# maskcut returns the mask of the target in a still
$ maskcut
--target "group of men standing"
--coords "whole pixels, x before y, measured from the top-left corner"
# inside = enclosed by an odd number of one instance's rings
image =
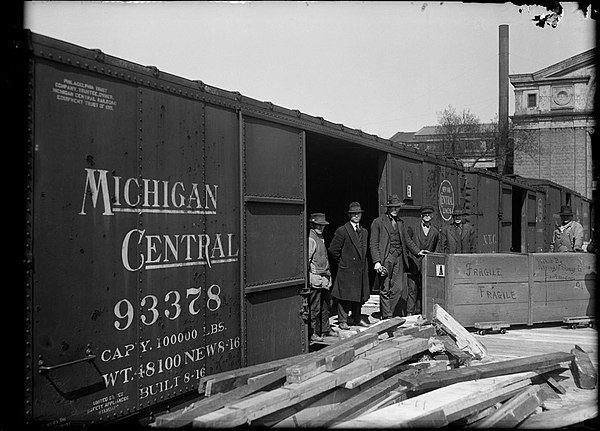
[[[405,204],[394,194],[387,199],[385,213],[373,220],[370,231],[360,225],[363,212],[359,202],[352,202],[347,210],[348,222],[337,228],[329,247],[324,246],[323,231],[328,223],[324,213],[311,213],[308,252],[310,287],[307,298],[310,309],[311,340],[322,341],[322,337],[330,334],[329,311],[332,296],[337,300],[338,325],[341,330],[349,329],[349,324],[369,326],[368,318],[361,316],[362,305],[370,298],[367,255],[369,251],[376,276],[373,288],[380,291],[380,319],[386,319],[396,316],[420,314],[421,274],[422,256],[430,252],[461,253],[475,253],[475,234],[473,228],[464,222],[464,211],[458,210],[453,211],[453,222],[441,233],[432,223],[434,209],[429,206],[422,207],[420,224],[415,227],[407,226],[399,216],[399,209]],[[334,259],[338,268],[336,277],[332,284],[328,255]]]

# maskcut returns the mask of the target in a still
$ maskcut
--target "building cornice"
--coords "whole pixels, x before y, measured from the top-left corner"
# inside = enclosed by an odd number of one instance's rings
[[[544,85],[563,85],[579,83],[587,84],[591,78],[590,76],[567,77],[557,78],[549,78],[535,79],[533,74],[523,74],[519,75],[513,75],[510,77],[510,81],[514,88],[517,89],[528,87]]]
[[[593,110],[576,111],[568,110],[563,110],[561,111],[546,112],[531,114],[514,114],[511,118],[514,123],[534,122],[545,121],[562,121],[587,120],[594,123],[595,117]]]

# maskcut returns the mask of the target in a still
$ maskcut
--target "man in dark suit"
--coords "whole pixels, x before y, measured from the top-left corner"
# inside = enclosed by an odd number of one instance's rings
[[[441,248],[440,232],[432,223],[434,209],[430,206],[423,206],[421,209],[421,219],[416,227],[408,226],[407,230],[408,235],[419,249],[431,252],[439,252]],[[407,310],[407,315],[417,314],[421,314],[422,274],[422,257],[411,254],[410,257],[407,283],[408,287]]]
[[[452,254],[471,253],[476,253],[476,235],[474,229],[470,224],[465,222],[464,215],[467,213],[461,209],[455,209],[452,214],[453,218],[452,223],[445,228],[442,233],[443,242],[441,252]]]
[[[405,304],[407,297],[407,288],[404,282],[405,272],[409,265],[409,252],[419,256],[424,254],[407,235],[403,220],[398,217],[399,208],[405,204],[395,195],[391,195],[385,205],[387,211],[373,221],[371,227],[370,250],[375,270],[378,275],[375,281],[375,288],[379,287],[380,293],[380,304],[381,318],[385,319],[395,316],[401,316],[406,313]],[[404,303],[399,302],[401,298]]]
[[[336,229],[328,250],[337,263],[338,267],[331,294],[337,299],[338,307],[338,324],[340,329],[349,330],[348,319],[348,314],[350,311],[354,325],[369,326],[369,323],[361,318],[361,307],[368,300],[370,293],[368,278],[367,251],[368,231],[360,226],[363,210],[358,202],[352,202],[349,206],[348,213],[349,221]]]

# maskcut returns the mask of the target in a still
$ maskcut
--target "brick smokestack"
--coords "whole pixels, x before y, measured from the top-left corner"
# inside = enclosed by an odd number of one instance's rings
[[[499,100],[498,123],[499,141],[496,150],[498,165],[498,172],[504,174],[514,174],[512,142],[509,142],[509,120],[508,116],[509,100],[509,26],[505,24],[499,26]]]

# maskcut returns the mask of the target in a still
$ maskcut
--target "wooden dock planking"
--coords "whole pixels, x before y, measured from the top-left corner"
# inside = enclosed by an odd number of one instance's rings
[[[569,352],[576,344],[589,353],[592,363],[598,369],[598,339],[597,330],[592,328],[581,328],[576,331],[570,330],[562,326],[540,327],[518,327],[505,334],[497,334],[493,337],[487,337],[474,334],[474,337],[484,344],[491,358],[498,360],[508,358],[525,357],[534,354],[561,351]]]

